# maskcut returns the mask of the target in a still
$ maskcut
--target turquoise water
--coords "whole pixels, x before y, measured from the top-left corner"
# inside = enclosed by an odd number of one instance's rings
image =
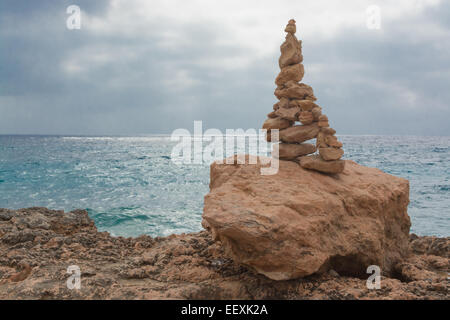
[[[0,208],[19,208],[37,206],[68,210],[79,208],[87,209],[100,231],[108,231],[115,235],[134,236],[145,234],[156,236],[201,230],[201,216],[204,196],[209,190],[209,165],[176,165],[171,160],[172,147],[176,144],[164,136],[128,137],[68,137],[46,136],[0,136]],[[363,165],[379,168],[388,173],[409,179],[411,188],[409,211],[412,221],[412,232],[422,235],[450,236],[450,137],[372,136],[339,136],[344,144],[347,159],[351,159]]]

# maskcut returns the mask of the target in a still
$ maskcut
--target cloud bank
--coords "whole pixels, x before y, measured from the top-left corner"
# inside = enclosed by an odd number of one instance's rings
[[[80,30],[66,29],[67,9],[71,1],[33,1],[1,0],[0,9],[0,134],[128,134],[169,133],[178,128],[192,129],[194,120],[203,120],[204,128],[259,128],[276,99],[273,95],[278,67],[279,47],[284,39],[284,26],[291,17],[297,20],[297,36],[302,39],[306,74],[303,81],[313,87],[319,102],[338,133],[355,134],[385,134],[450,135],[448,120],[450,116],[450,2],[431,0],[371,1],[353,0],[340,3],[333,1],[210,1],[206,0],[174,1],[115,0],[111,1],[77,1],[82,13]],[[381,30],[371,30],[366,27],[366,7],[377,4],[381,11]]]

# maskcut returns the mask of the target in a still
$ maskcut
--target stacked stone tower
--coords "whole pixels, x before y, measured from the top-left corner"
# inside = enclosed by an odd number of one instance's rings
[[[311,87],[299,81],[303,80],[304,72],[302,49],[302,43],[295,37],[296,29],[295,20],[291,19],[285,29],[287,33],[285,42],[280,47],[281,53],[279,64],[281,71],[275,81],[277,87],[274,94],[280,100],[273,107],[274,111],[268,114],[268,118],[263,125],[263,129],[267,129],[267,141],[271,140],[271,129],[278,129],[280,141],[279,148],[279,158],[283,160],[290,160],[299,162],[302,167],[326,173],[339,173],[344,170],[345,162],[339,159],[343,156],[342,143],[338,141],[335,135],[336,131],[330,127],[327,116],[322,113],[322,108],[315,103],[316,98]],[[316,144],[306,143],[304,142],[316,138]],[[314,153],[318,151],[318,155]]]

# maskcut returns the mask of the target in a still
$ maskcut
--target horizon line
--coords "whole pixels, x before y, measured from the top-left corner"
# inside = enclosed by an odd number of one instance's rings
[[[0,133],[0,136],[20,136],[51,137],[143,137],[150,136],[169,137],[173,134],[169,133],[161,133],[125,134],[53,134],[31,133]],[[335,135],[340,136],[388,136],[411,137],[450,137],[450,135],[431,135],[409,134],[355,134],[351,134],[341,133]],[[200,135],[189,135],[195,137]],[[207,136],[215,136],[209,134]],[[199,136],[204,136],[204,134]],[[180,134],[176,136],[181,136]]]

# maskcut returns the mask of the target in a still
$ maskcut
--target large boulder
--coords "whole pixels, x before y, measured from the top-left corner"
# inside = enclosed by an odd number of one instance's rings
[[[279,160],[279,172],[274,175],[261,175],[261,163],[267,163],[267,159],[260,158],[257,165],[212,163],[210,175],[210,192],[205,198],[202,226],[212,232],[214,239],[219,241],[235,261],[275,280],[284,280],[302,277],[332,269],[343,275],[367,278],[367,266],[378,265],[384,274],[389,275],[396,264],[408,255],[408,239],[410,220],[407,211],[409,200],[409,181],[387,174],[377,169],[361,166],[352,161],[346,161],[345,170],[341,174],[329,175],[301,168],[296,162]]]

